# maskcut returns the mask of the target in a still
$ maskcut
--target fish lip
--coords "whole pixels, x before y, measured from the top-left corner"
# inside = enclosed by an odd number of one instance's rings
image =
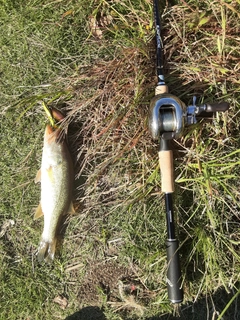
[[[45,136],[47,137],[51,136],[54,132],[55,131],[53,127],[49,124],[47,124],[45,130]]]
[[[65,117],[62,112],[61,112],[57,109],[53,107],[52,110],[52,114],[53,118],[59,122],[62,122],[65,118]]]
[[[58,143],[62,143],[64,141],[65,135],[64,130],[61,128],[54,129],[50,124],[47,124],[45,129],[45,133],[44,138],[45,143],[50,144],[55,142]]]

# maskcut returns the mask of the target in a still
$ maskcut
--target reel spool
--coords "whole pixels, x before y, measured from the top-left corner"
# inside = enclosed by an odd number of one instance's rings
[[[167,140],[180,138],[185,125],[186,105],[177,97],[171,94],[167,93],[157,95],[151,100],[149,114],[149,129],[151,133],[154,140],[158,140],[160,138]]]

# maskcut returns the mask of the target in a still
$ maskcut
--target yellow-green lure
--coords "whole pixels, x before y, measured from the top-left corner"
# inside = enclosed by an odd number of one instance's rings
[[[53,117],[51,112],[45,103],[46,102],[42,102],[42,105],[45,111],[49,121],[52,128],[57,129],[59,128],[59,125],[56,124],[56,119]]]

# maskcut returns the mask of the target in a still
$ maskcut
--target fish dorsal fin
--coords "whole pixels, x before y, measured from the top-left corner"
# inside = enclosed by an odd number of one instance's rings
[[[37,219],[41,217],[42,215],[43,217],[43,213],[42,209],[41,204],[40,202],[35,212],[34,219]]]
[[[41,182],[41,169],[39,169],[37,173],[34,182],[35,180],[35,183]]]
[[[73,205],[72,200],[69,206],[68,212],[66,213],[71,214],[75,214],[76,213]]]

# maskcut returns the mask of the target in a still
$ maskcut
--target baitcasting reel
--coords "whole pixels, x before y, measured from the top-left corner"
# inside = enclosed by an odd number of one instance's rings
[[[149,114],[149,129],[151,133],[154,140],[158,140],[160,137],[165,140],[178,139],[181,135],[185,127],[189,125],[197,123],[197,115],[203,118],[210,115],[214,112],[218,111],[223,112],[229,108],[229,104],[225,102],[217,103],[208,103],[196,106],[196,97],[193,98],[193,105],[187,106],[177,97],[171,94],[167,93],[167,85],[160,85],[156,87],[156,93],[155,97],[151,100]]]

